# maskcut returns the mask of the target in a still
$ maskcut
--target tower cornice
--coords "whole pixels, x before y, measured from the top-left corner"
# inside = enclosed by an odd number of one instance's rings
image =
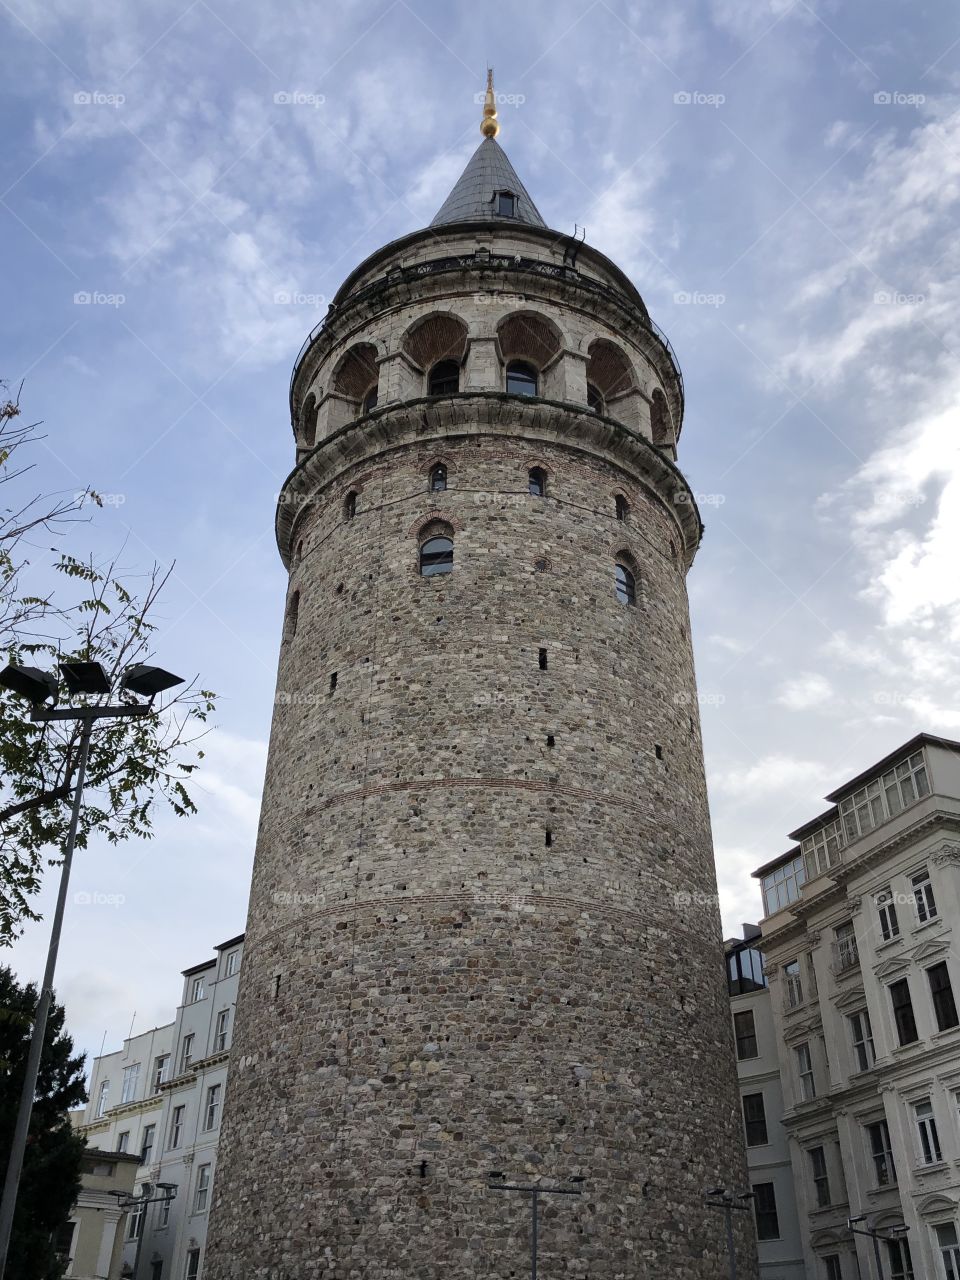
[[[314,503],[322,500],[343,473],[413,444],[439,443],[452,437],[499,436],[511,439],[554,444],[602,459],[630,474],[670,513],[679,534],[686,566],[691,564],[704,530],[693,493],[679,468],[658,448],[619,422],[575,404],[489,391],[472,391],[444,397],[425,397],[387,406],[343,426],[309,452],[287,477],[279,496],[276,518],[277,543],[284,565],[290,568],[292,547],[302,514]]]

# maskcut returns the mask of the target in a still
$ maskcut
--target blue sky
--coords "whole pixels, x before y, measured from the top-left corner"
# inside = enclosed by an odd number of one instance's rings
[[[70,492],[91,483],[109,502],[75,541],[106,556],[122,545],[130,569],[176,560],[157,650],[165,666],[201,676],[222,694],[194,821],[163,820],[152,844],[88,851],[78,864],[68,920],[57,985],[79,1044],[93,1051],[172,1016],[179,971],[243,928],[285,583],[272,535],[274,496],[294,460],[286,394],[293,358],[348,270],[379,245],[429,221],[476,145],[485,65],[495,64],[504,147],[551,227],[578,225],[629,273],[680,357],[688,400],[680,462],[701,498],[706,537],[689,582],[726,932],[760,912],[752,869],[787,846],[785,832],[822,809],[822,794],[922,728],[960,737],[960,582],[956,569],[960,511],[958,207],[960,200],[960,19],[945,6],[786,0],[680,0],[675,4],[527,0],[525,5],[393,2],[263,6],[244,0],[86,0],[0,1],[8,70],[2,85],[6,145],[0,158],[3,377],[21,379],[29,416],[44,419],[43,484]],[[32,927],[12,955],[24,978],[41,972],[47,926]]]

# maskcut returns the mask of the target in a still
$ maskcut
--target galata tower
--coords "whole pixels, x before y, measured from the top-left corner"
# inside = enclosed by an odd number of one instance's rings
[[[476,152],[430,225],[387,244],[352,271],[297,358],[290,390],[297,459],[277,504],[277,542],[289,576],[275,706],[204,1280],[486,1280],[530,1275],[531,1195],[494,1188],[538,1186],[538,1274],[604,1280],[716,1280],[728,1274],[723,1220],[702,1199],[710,1186],[744,1187],[744,1167],[685,581],[702,533],[696,503],[675,461],[684,403],[680,369],[635,287],[611,261],[577,237],[549,229],[501,147],[491,78]],[[756,1276],[751,1214],[735,1214],[741,1278]]]

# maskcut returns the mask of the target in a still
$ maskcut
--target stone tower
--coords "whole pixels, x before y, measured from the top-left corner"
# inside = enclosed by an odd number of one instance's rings
[[[291,395],[297,459],[278,502],[277,535],[290,586],[204,1280],[468,1280],[528,1275],[530,1200],[490,1190],[490,1173],[582,1193],[541,1199],[539,1274],[605,1280],[717,1280],[726,1270],[722,1220],[702,1203],[706,1187],[745,1184],[685,583],[702,532],[696,504],[674,460],[684,406],[680,371],[635,287],[610,260],[575,237],[549,230],[498,142],[494,95],[488,90],[480,145],[431,225],[384,246],[353,271],[296,360]],[[750,1215],[737,1214],[742,1277],[755,1276]]]

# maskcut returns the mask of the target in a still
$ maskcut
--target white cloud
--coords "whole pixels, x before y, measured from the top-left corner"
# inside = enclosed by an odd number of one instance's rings
[[[822,675],[815,673],[802,673],[792,678],[783,685],[777,701],[791,710],[805,710],[823,705],[831,701],[835,696],[834,690],[830,682]]]

